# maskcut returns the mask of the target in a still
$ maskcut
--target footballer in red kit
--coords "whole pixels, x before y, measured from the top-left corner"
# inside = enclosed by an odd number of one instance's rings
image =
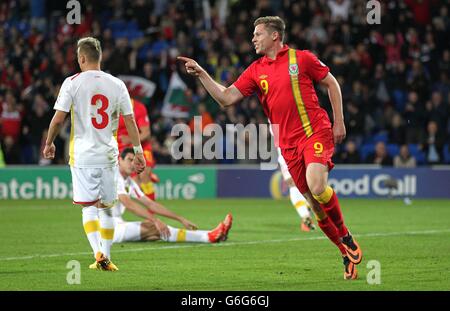
[[[146,196],[155,201],[155,194],[153,182],[158,182],[159,180],[157,176],[152,171],[155,165],[150,138],[150,123],[146,106],[138,100],[132,99],[132,104],[135,118],[140,134],[141,143],[146,161],[146,167],[142,173],[134,176]],[[125,125],[122,117],[120,117],[117,135],[118,146],[120,152],[131,145]]]
[[[332,127],[326,111],[320,107],[314,88],[313,81],[320,81],[326,77],[329,72],[329,68],[318,60],[316,56],[310,52],[291,49],[285,44],[274,60],[264,56],[250,65],[234,84],[244,97],[256,93],[271,123],[279,125],[279,144],[290,171],[301,193],[308,192],[305,167],[301,162],[307,163],[316,162],[327,165],[330,170],[334,166],[331,160],[334,150]],[[298,81],[293,83],[294,78]]]
[[[184,61],[187,73],[197,77],[212,97],[223,107],[233,105],[249,95],[257,94],[266,115],[273,125],[278,125],[277,139],[290,173],[296,185],[308,202],[315,214],[320,228],[338,248],[343,258],[345,279],[357,279],[356,265],[362,261],[362,252],[359,246],[345,225],[337,196],[333,189],[328,184],[328,174],[334,165],[331,160],[334,150],[334,144],[342,142],[346,135],[344,121],[340,86],[328,68],[310,51],[293,49],[284,43],[285,23],[279,16],[267,16],[256,19],[252,40],[256,53],[263,56],[252,63],[231,86],[226,87],[219,84],[193,59],[181,56],[177,59]],[[327,89],[334,116],[332,125],[325,110],[320,107],[313,82],[323,84]]]

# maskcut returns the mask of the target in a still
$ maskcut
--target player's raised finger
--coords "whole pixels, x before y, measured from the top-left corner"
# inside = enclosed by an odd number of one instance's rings
[[[183,60],[181,61],[188,62],[193,60],[190,58],[185,57],[181,56],[178,56],[177,59],[179,60]]]

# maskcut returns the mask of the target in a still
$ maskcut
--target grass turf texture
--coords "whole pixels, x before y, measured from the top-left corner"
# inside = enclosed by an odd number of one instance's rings
[[[67,201],[48,200],[18,201],[0,200],[0,290],[450,290],[450,215],[449,200],[415,200],[411,206],[405,206],[401,200],[342,200],[343,211],[347,225],[354,233],[364,251],[364,260],[359,266],[359,279],[355,281],[343,281],[343,265],[337,248],[318,230],[311,233],[300,232],[298,215],[287,200],[278,201],[258,199],[227,200],[165,201],[161,202],[199,225],[200,229],[212,229],[229,212],[233,213],[235,220],[228,242],[215,245],[185,243],[143,242],[116,244],[112,248],[113,260],[121,270],[115,273],[87,270],[93,260],[88,242],[82,230],[80,209]],[[67,285],[66,277],[70,269],[66,268],[67,262],[74,259],[81,263],[81,285]],[[366,278],[370,270],[366,264],[371,260],[378,260],[381,266],[381,285],[368,285]],[[131,220],[137,219],[128,213],[124,218]],[[167,221],[172,225],[179,227],[175,222]]]

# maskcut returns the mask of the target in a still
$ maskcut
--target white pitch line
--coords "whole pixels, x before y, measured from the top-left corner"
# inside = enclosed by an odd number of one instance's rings
[[[273,243],[318,240],[324,240],[328,238],[324,236],[316,236],[314,237],[309,237],[286,239],[264,240],[240,242],[230,242],[215,244],[207,244],[209,243],[199,244],[174,245],[159,247],[146,247],[114,250],[113,253],[139,252],[148,251],[153,251],[173,249],[193,248],[204,247],[221,247],[232,246],[251,245]],[[375,233],[371,233],[355,235],[355,237],[372,237],[389,236],[412,235],[427,235],[445,233],[450,232],[449,228],[444,230],[433,230],[415,231],[397,232]],[[39,254],[17,257],[0,257],[0,261],[5,261],[26,260],[38,258],[49,258],[69,256],[89,255],[93,252],[75,252],[73,253],[45,254]]]

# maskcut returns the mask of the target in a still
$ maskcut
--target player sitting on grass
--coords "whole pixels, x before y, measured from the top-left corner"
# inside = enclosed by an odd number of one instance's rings
[[[142,192],[137,184],[130,176],[134,169],[133,165],[134,153],[132,148],[125,148],[122,152],[119,159],[119,171],[120,173],[117,186],[119,201],[113,208],[113,214],[115,225],[113,243],[129,242],[134,241],[150,241],[161,240],[169,242],[188,242],[215,243],[226,240],[230,229],[232,225],[232,215],[228,214],[223,222],[220,222],[216,228],[210,231],[196,230],[197,226],[188,220],[178,215],[164,207],[160,204],[151,200]],[[180,229],[169,226],[157,218],[152,214],[157,214],[163,216],[179,221],[187,229]],[[126,209],[146,220],[140,221],[128,222],[123,220],[122,216]],[[98,269],[95,263],[90,267],[93,269]]]

